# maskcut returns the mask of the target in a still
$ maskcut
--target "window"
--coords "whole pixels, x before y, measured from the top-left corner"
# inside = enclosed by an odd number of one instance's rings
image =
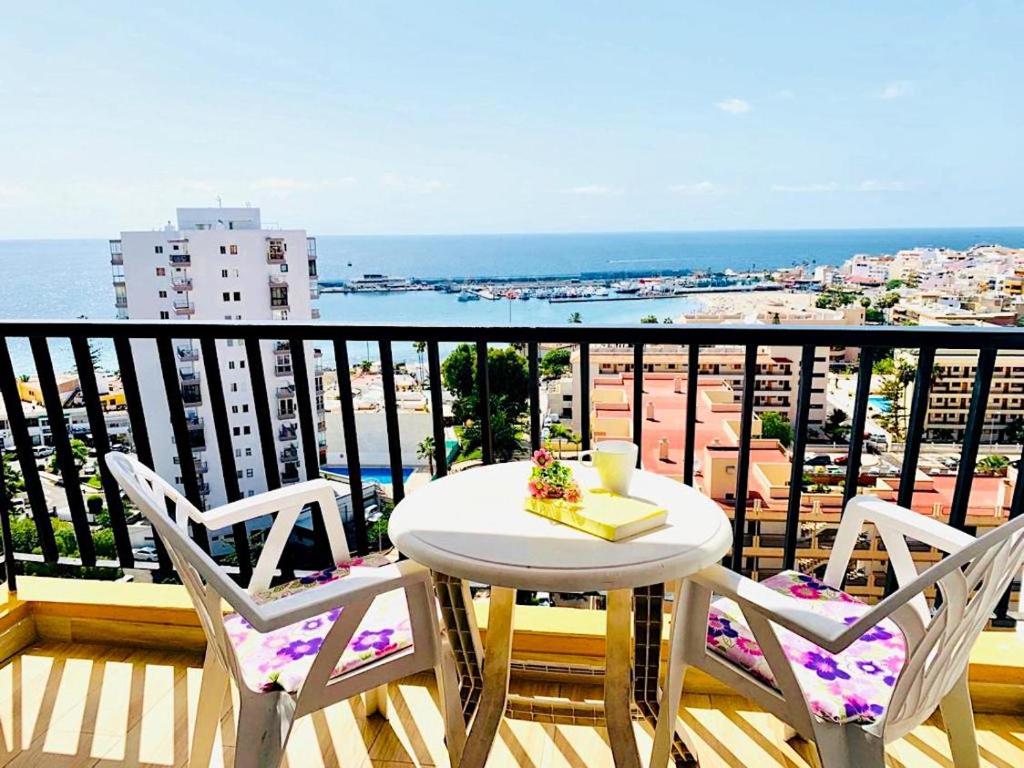
[[[167,311],[160,311],[159,315],[160,319],[165,320],[169,319],[169,312]]]
[[[234,370],[235,368],[235,361],[231,360],[229,361],[228,362],[228,366],[229,370]]]
[[[232,382],[230,386],[230,391],[233,392],[238,392],[238,383],[236,382]]]
[[[234,244],[233,244],[229,246],[230,250],[230,254],[233,255],[237,255],[238,253],[238,246]]]
[[[232,413],[236,414],[239,412],[239,408],[237,405],[233,405],[232,408]]]
[[[222,295],[222,299],[224,302],[228,302],[231,300],[231,296],[230,292],[223,292]],[[227,318],[225,319],[229,319],[231,318]]]
[[[250,468],[246,470],[246,477],[251,479],[254,475],[254,470]]]
[[[242,479],[243,475],[243,474],[242,470],[237,470],[236,472],[238,479]]]
[[[157,267],[155,271],[157,276],[165,276],[166,274],[166,269],[163,267]]]
[[[255,496],[254,495],[254,490],[248,490],[247,495],[249,497]]]
[[[221,245],[219,249],[221,255],[222,254],[226,254],[226,251],[227,253],[226,246]]]
[[[253,455],[251,447],[247,447],[245,450],[245,454],[247,457],[251,457]]]
[[[167,298],[167,291],[163,290],[162,290],[158,292],[159,299],[160,298]]]
[[[284,273],[288,272],[288,264],[283,262],[280,266],[280,272]]]
[[[244,404],[240,407],[243,413],[247,413],[249,412],[249,408],[248,404]]]
[[[232,339],[227,339],[226,342],[226,346],[229,347],[233,347],[236,340]]]
[[[235,291],[233,295],[234,301],[238,302],[241,301],[241,296],[240,292]]]
[[[227,269],[222,269],[221,272],[221,276],[222,278],[226,278],[230,275]]]
[[[246,361],[243,359],[238,362],[238,366],[241,370],[242,369],[246,368]]]
[[[236,426],[234,426],[232,431],[234,436],[239,436],[241,433],[240,427]]]
[[[155,246],[154,250],[156,254],[162,254],[164,251],[163,246]]]
[[[240,450],[236,448],[234,452],[236,458],[241,458],[242,454],[241,448]]]
[[[251,427],[249,426],[245,426],[244,425],[242,434],[245,435],[250,435],[251,433]]]

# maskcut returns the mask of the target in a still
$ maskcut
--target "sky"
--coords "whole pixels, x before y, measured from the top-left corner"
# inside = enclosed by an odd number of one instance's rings
[[[789,3],[423,2],[182,3],[147,9],[144,3],[23,3],[0,27],[0,238],[99,237],[162,225],[179,206],[255,204],[262,207],[264,221],[325,234],[479,233],[1024,225],[1024,55],[1024,5],[1012,2],[793,2]]]

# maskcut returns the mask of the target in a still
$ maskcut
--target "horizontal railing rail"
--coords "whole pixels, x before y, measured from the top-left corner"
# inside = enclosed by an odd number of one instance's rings
[[[823,390],[816,349],[846,347],[859,350],[860,368],[852,398],[851,430],[842,497],[846,502],[856,493],[862,469],[872,365],[888,349],[915,350],[919,361],[899,474],[898,503],[911,505],[937,352],[966,349],[979,355],[949,517],[951,524],[964,530],[997,354],[1024,349],[1024,331],[989,327],[882,327],[684,324],[624,326],[501,326],[373,325],[296,322],[189,322],[66,320],[0,320],[0,385],[38,544],[38,552],[15,552],[6,488],[2,531],[8,581],[16,580],[17,561],[152,568],[170,573],[170,561],[157,541],[157,563],[135,562],[121,495],[102,460],[110,446],[90,351],[92,341],[112,341],[122,379],[133,447],[142,462],[153,465],[152,435],[140,393],[140,376],[159,376],[170,420],[181,488],[194,505],[202,505],[208,487],[198,467],[186,406],[205,401],[212,417],[199,422],[210,456],[217,456],[228,502],[242,497],[216,341],[242,340],[263,473],[271,490],[296,479],[294,465],[280,467],[282,429],[296,438],[287,461],[301,461],[301,480],[319,477],[321,464],[317,425],[324,418],[313,397],[312,377],[320,375],[318,360],[310,372],[305,352],[315,343],[334,351],[340,407],[326,418],[339,419],[351,494],[350,542],[359,555],[370,548],[358,425],[354,407],[349,342],[374,344],[379,362],[392,501],[400,502],[406,491],[393,344],[425,342],[433,445],[431,460],[437,478],[449,473],[442,394],[441,345],[470,343],[476,374],[481,461],[495,462],[488,345],[516,344],[528,360],[528,419],[520,425],[525,447],[538,448],[542,441],[540,344],[561,344],[578,346],[580,382],[576,388],[582,450],[591,446],[591,355],[611,346],[632,364],[632,440],[643,445],[645,354],[672,345],[685,363],[686,407],[677,429],[685,436],[680,476],[689,484],[700,470],[695,451],[697,396],[702,356],[720,344],[741,351],[739,396],[736,486],[732,508],[735,541],[727,561],[734,569],[751,570],[748,551],[752,537],[748,488],[755,410],[761,409],[759,347],[798,349],[790,369],[798,374],[793,437],[783,535],[773,540],[782,546],[781,567],[794,568],[801,537],[803,478],[813,394]],[[70,339],[98,460],[98,472],[116,548],[117,559],[98,557],[72,454],[71,435],[63,426],[48,340]],[[51,435],[68,499],[78,558],[61,557],[19,391],[8,343],[28,339],[51,425],[58,425]],[[291,352],[294,410],[281,412],[273,364],[269,380],[263,364],[285,349]],[[287,571],[324,565],[328,550],[321,510],[312,510],[312,542],[305,562],[289,561]],[[178,348],[188,338],[201,353],[202,389],[183,390]],[[253,561],[246,528],[236,525],[233,538],[238,571],[245,578]],[[154,341],[160,372],[137,367],[137,340]],[[1024,483],[1017,482],[1008,516],[1024,513]],[[1004,598],[996,620],[1009,622],[1008,603]],[[195,530],[198,544],[209,547],[204,531]]]

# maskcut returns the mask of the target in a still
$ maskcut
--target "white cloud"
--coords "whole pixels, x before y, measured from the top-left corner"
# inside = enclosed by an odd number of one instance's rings
[[[833,192],[839,190],[839,183],[833,182],[799,184],[792,185],[790,184],[776,184],[771,187],[772,192],[795,193],[824,193]]]
[[[677,184],[669,186],[669,191],[677,194],[691,196],[711,196],[724,194],[728,190],[725,186],[709,181],[701,181],[701,182]]]
[[[625,191],[620,188],[598,184],[579,185],[563,191],[568,194],[588,196],[604,196],[619,195]]]
[[[903,80],[887,83],[879,92],[877,97],[886,100],[891,100],[900,98],[908,94],[911,89],[911,85],[910,81]]]
[[[439,179],[427,179],[403,175],[392,172],[382,174],[380,181],[382,187],[392,190],[422,194],[429,194],[444,189],[449,185]]]
[[[253,181],[249,186],[251,190],[285,196],[295,192],[309,191],[313,190],[349,186],[355,183],[356,179],[352,177],[345,177],[329,180],[309,180],[285,177],[266,177]]]
[[[28,193],[28,188],[19,184],[7,184],[0,181],[0,199],[5,199],[12,200],[16,198],[25,197]]]
[[[742,99],[736,98],[729,98],[718,102],[714,105],[720,110],[732,114],[742,114],[751,111],[752,107],[750,103]]]
[[[864,192],[899,192],[908,191],[911,186],[909,183],[901,181],[885,181],[870,179],[861,182],[856,188],[857,191]]]

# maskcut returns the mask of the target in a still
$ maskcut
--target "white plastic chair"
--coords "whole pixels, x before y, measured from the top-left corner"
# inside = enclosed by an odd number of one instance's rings
[[[725,682],[784,722],[787,737],[796,733],[815,742],[823,768],[884,766],[884,744],[911,732],[940,706],[957,768],[980,765],[967,677],[970,650],[1024,561],[1024,515],[976,538],[921,514],[869,496],[852,499],[845,510],[823,580],[788,571],[759,583],[719,566],[705,570],[682,585],[671,623],[678,655],[670,659],[662,705],[678,707],[685,667],[691,665]],[[899,586],[896,591],[871,607],[839,590],[863,524],[874,523],[886,547]],[[918,575],[905,536],[938,549],[947,556]],[[673,726],[666,717],[656,736],[653,766],[664,766]],[[935,584],[942,596],[941,606],[931,616],[923,591]]]
[[[157,531],[194,603],[208,641],[189,764],[207,766],[233,679],[240,695],[235,767],[279,767],[295,719],[358,694],[366,694],[367,712],[386,711],[386,683],[427,669],[435,672],[452,765],[458,764],[465,735],[453,656],[439,628],[433,588],[428,570],[410,560],[369,567],[350,560],[347,575],[327,571],[268,590],[285,545],[302,508],[312,503],[320,504],[334,563],[348,562],[349,552],[334,494],[328,482],[317,480],[286,487],[204,512],[198,510],[175,488],[134,459],[114,451],[105,458],[115,478]],[[188,520],[214,530],[277,513],[246,590],[241,588],[187,535]],[[253,647],[267,655],[278,648],[269,665],[253,661]],[[396,613],[405,642],[395,641]],[[167,513],[166,499],[174,502],[175,519]],[[299,641],[288,643],[293,633],[304,633]],[[231,608],[226,616],[222,600]]]

